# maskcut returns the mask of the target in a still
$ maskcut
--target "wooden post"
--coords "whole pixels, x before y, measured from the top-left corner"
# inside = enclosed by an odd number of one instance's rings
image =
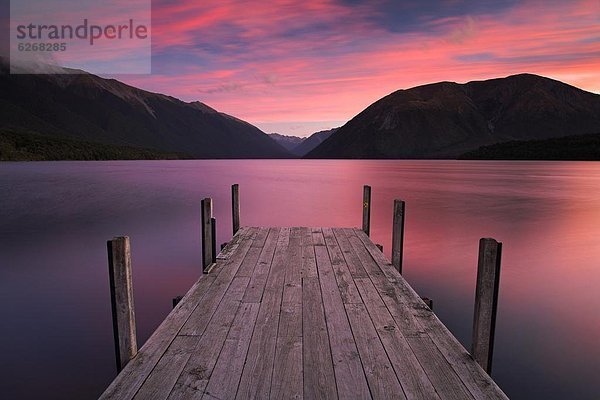
[[[370,234],[370,225],[371,203],[371,187],[367,185],[364,185],[363,190],[363,218],[362,229],[368,237]]]
[[[216,263],[217,252],[216,239],[216,220],[215,218],[211,218],[211,231],[212,243],[211,242],[212,249],[212,263]]]
[[[115,344],[117,371],[120,372],[131,359],[136,356],[137,352],[136,330],[132,279],[131,256],[129,237],[117,237],[107,242],[110,288],[113,323],[113,329]]]
[[[182,300],[183,296],[179,295],[181,296],[177,296],[172,299],[172,305],[174,309],[179,303]]]
[[[212,198],[206,198],[201,201],[201,217],[202,253],[202,262],[203,272],[208,272],[208,270],[213,261],[213,256],[212,219]]]
[[[232,196],[232,210],[233,232],[234,236],[240,228],[240,213],[239,190],[239,184],[235,184],[231,186]]]
[[[472,354],[474,358],[487,373],[491,375],[495,327],[498,298],[499,283],[501,262],[502,243],[490,238],[480,239],[474,314],[472,348]]]
[[[405,223],[405,202],[397,199],[394,202],[393,222],[392,239],[392,263],[397,270],[402,274],[403,260],[404,227]]]
[[[425,297],[424,297],[420,299],[428,306],[431,311],[433,311],[433,300],[429,298]]]

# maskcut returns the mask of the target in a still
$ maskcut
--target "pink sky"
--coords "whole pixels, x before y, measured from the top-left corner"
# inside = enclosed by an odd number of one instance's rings
[[[266,131],[303,136],[318,130],[342,125],[373,102],[395,90],[438,81],[464,82],[527,72],[551,77],[593,92],[600,93],[600,0],[566,1],[525,1],[469,2],[458,0],[433,0],[420,2],[352,1],[333,0],[299,1],[279,0],[266,2],[178,0],[153,5],[153,74],[149,76],[123,76],[117,77],[130,84],[190,101],[199,100],[217,109],[253,123]]]

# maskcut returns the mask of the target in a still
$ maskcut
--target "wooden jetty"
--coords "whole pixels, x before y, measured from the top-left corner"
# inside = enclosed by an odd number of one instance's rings
[[[481,240],[474,333],[476,359],[471,356],[402,277],[399,266],[392,264],[368,237],[364,228],[239,227],[239,204],[233,201],[235,235],[216,257],[215,261],[192,287],[138,352],[130,349],[136,338],[122,339],[118,337],[136,335],[131,326],[133,308],[129,273],[110,273],[114,277],[125,276],[121,289],[113,289],[114,293],[124,292],[125,306],[113,299],[118,362],[122,370],[102,395],[102,399],[501,399],[508,399],[488,374],[491,364],[500,245],[491,239]],[[130,269],[129,244],[109,246],[111,270],[119,265]],[[204,237],[210,236],[209,203],[202,203]],[[394,206],[394,220],[403,226],[404,203]],[[395,262],[402,257],[395,248]],[[402,231],[394,242],[401,243]],[[112,278],[111,286],[121,285]],[[121,251],[110,253],[115,246]],[[119,343],[126,348],[119,351]]]

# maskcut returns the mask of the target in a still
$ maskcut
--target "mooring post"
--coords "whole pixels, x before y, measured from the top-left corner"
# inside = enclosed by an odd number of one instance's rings
[[[216,220],[213,216],[213,218],[211,218],[211,232],[212,244],[211,242],[212,250],[212,263],[216,263],[217,252],[216,239]]]
[[[490,238],[481,238],[479,246],[479,253],[476,288],[474,314],[472,346],[472,354],[474,358],[487,373],[491,375],[495,327],[498,298],[499,284],[501,263],[502,243]]]
[[[129,237],[116,237],[107,242],[111,300],[117,371],[120,372],[132,358],[136,356],[138,350],[137,345],[132,277],[131,256]]]
[[[370,225],[371,203],[371,187],[367,185],[364,185],[363,190],[363,218],[362,229],[368,237],[370,234]]]
[[[201,218],[202,258],[203,273],[207,273],[211,264],[213,263],[213,239],[212,235],[213,231],[212,216],[212,198],[206,198],[201,201]]]
[[[425,297],[421,297],[422,301],[426,304],[431,311],[433,311],[433,300],[429,298]]]
[[[172,307],[175,308],[179,303],[182,299],[184,297],[180,295],[175,297],[172,300]]]
[[[405,202],[397,199],[394,202],[393,220],[392,241],[392,264],[401,274],[403,265],[403,252],[404,236],[405,214]]]
[[[232,211],[233,231],[233,235],[235,235],[239,229],[240,225],[240,213],[239,190],[239,184],[235,184],[231,186],[232,196]]]

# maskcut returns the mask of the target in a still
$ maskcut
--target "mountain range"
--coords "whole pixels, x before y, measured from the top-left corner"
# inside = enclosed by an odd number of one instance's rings
[[[44,75],[10,75],[6,59],[0,59],[0,130],[3,140],[0,152],[11,148],[12,156],[0,155],[4,159],[26,155],[27,159],[37,158],[25,144],[43,153],[43,146],[51,146],[51,151],[37,159],[60,156],[81,157],[88,149],[92,154],[89,158],[142,156],[148,158],[269,158],[457,158],[466,153],[482,158],[499,150],[471,153],[484,146],[513,141],[524,142],[519,154],[530,154],[522,147],[534,142],[538,149],[546,143],[569,143],[568,141],[543,142],[549,138],[600,133],[600,95],[588,92],[555,80],[531,74],[524,74],[463,84],[442,82],[397,91],[375,102],[340,128],[318,132],[306,138],[265,133],[251,124],[216,110],[201,102],[185,102],[170,96],[150,92],[130,86],[113,79],[106,79],[81,71],[61,69],[62,74]],[[104,146],[91,151],[95,143]],[[502,147],[504,153],[515,146]],[[46,140],[40,139],[39,135],[53,138]],[[17,141],[19,132],[25,137]]]
[[[308,137],[302,137],[283,135],[274,133],[268,135],[286,149],[296,156],[301,157],[306,155],[339,129],[340,128],[332,128],[334,129],[325,130],[314,133]]]
[[[114,145],[139,147],[173,153],[184,153],[194,158],[288,158],[290,154],[266,134],[251,124],[216,110],[200,102],[187,103],[166,95],[148,92],[125,84],[113,79],[104,79],[91,74],[63,68],[64,74],[40,75],[11,75],[4,59],[0,64],[0,129],[19,130],[57,137]]]
[[[397,91],[377,101],[360,113],[319,146],[307,154],[306,158],[455,158],[464,153],[485,145],[517,140],[538,140],[571,135],[590,134],[600,132],[600,95],[588,92],[555,80],[531,74],[521,74],[503,78],[459,84],[450,82],[443,82]]]

